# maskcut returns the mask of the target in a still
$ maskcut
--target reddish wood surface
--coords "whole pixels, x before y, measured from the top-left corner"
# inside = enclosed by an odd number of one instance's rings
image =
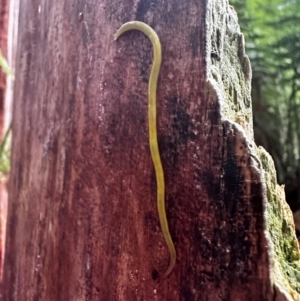
[[[0,182],[0,265],[0,282],[2,281],[3,271],[4,256],[5,240],[6,229],[7,215],[7,204],[8,198],[7,191],[6,180],[2,179]],[[1,291],[0,294],[1,296]]]
[[[12,171],[10,181],[10,197],[4,280],[4,300],[92,300],[111,301],[156,300],[160,301],[227,300],[269,300],[268,265],[263,230],[261,184],[249,167],[245,141],[236,136],[237,129],[222,121],[216,94],[207,84],[205,58],[206,52],[206,1],[191,0],[155,1],[71,1],[40,2],[33,0],[22,0],[21,4],[14,104]],[[174,270],[165,281],[157,281],[158,276],[168,265],[168,252],[160,229],[156,205],[156,183],[148,143],[147,110],[147,84],[152,57],[151,42],[140,32],[130,32],[114,42],[113,35],[120,25],[128,20],[141,20],[152,26],[160,36],[163,50],[163,59],[158,88],[158,136],[163,165],[165,170],[167,213],[178,256]]]

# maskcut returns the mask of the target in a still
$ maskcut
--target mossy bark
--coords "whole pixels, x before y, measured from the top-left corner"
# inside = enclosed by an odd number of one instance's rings
[[[251,72],[249,60],[244,52],[244,40],[239,28],[235,12],[226,0],[121,1],[109,0],[84,2],[67,0],[44,5],[32,0],[25,1],[26,9],[20,9],[20,20],[14,108],[12,171],[10,182],[10,198],[4,280],[4,300],[114,300],[123,301],[144,300],[173,301],[214,300],[299,300],[299,289],[293,281],[297,275],[283,275],[284,264],[298,264],[298,250],[291,230],[283,249],[278,248],[270,232],[281,223],[269,223],[279,218],[292,230],[291,220],[274,213],[268,203],[284,204],[284,199],[268,200],[268,180],[265,165],[253,140],[250,89]],[[129,20],[144,21],[155,29],[162,43],[163,59],[157,92],[158,130],[159,145],[166,179],[166,200],[169,225],[178,256],[175,267],[169,277],[163,280],[158,278],[168,265],[168,252],[160,229],[156,205],[156,181],[149,149],[147,117],[147,85],[152,57],[151,43],[140,32],[128,32],[114,42],[113,35],[120,25]],[[278,251],[281,255],[291,243],[288,255],[276,270]],[[276,271],[280,271],[286,281],[279,285]]]

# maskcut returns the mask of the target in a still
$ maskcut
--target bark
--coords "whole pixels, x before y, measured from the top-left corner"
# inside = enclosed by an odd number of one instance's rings
[[[22,0],[21,4],[14,104],[12,167],[9,190],[10,196],[3,291],[5,300],[116,300],[120,301],[145,300],[191,301],[196,300],[299,300],[299,285],[295,280],[298,276],[299,252],[289,212],[280,187],[276,186],[273,166],[267,154],[255,145],[253,138],[250,91],[251,71],[249,61],[244,52],[244,41],[237,22],[237,16],[226,0],[121,1],[109,0],[87,2],[66,0],[47,4],[32,0]],[[152,57],[150,41],[139,32],[128,32],[114,43],[113,35],[120,25],[129,20],[144,21],[155,29],[162,41],[163,59],[158,86],[158,138],[166,182],[167,215],[178,258],[173,272],[163,281],[158,277],[167,267],[169,254],[160,229],[156,205],[156,181],[149,150],[147,116],[147,85]]]
[[[0,282],[2,281],[3,271],[4,258],[5,238],[6,229],[7,209],[7,205],[8,197],[7,192],[6,181],[3,179],[1,179],[0,184],[0,234],[0,244],[1,242],[0,249],[1,247],[0,254],[0,278]],[[1,292],[0,295],[1,297]]]

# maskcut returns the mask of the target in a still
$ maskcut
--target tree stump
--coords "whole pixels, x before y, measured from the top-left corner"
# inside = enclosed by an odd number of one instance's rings
[[[284,200],[283,189],[276,184],[274,167],[268,155],[254,144],[250,92],[251,70],[249,61],[244,51],[244,38],[239,28],[236,13],[226,0],[155,1],[143,0],[133,2],[110,0],[84,2],[67,0],[54,2],[49,5],[30,0],[21,2],[14,105],[12,167],[9,190],[8,226],[3,289],[5,300],[115,300],[119,301],[148,300],[168,301],[227,300],[300,300],[299,273],[300,257],[290,212]],[[114,42],[113,35],[122,23],[137,19],[148,24],[158,33],[162,44],[163,58],[157,92],[158,141],[165,175],[167,215],[171,234],[177,253],[176,265],[169,277],[163,280],[159,278],[168,265],[169,255],[160,227],[156,204],[156,180],[149,149],[147,111],[147,88],[152,56],[152,45],[141,32],[128,32]]]

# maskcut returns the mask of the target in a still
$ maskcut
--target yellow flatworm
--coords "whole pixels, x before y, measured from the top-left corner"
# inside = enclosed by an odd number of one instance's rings
[[[148,102],[149,100],[148,109],[149,135],[149,141],[151,154],[156,174],[157,186],[157,205],[162,232],[170,253],[170,259],[168,268],[162,276],[163,279],[168,276],[174,267],[176,260],[176,252],[169,230],[165,207],[165,189],[164,174],[161,162],[157,140],[156,113],[156,97],[157,83],[162,59],[161,50],[161,46],[159,38],[155,31],[145,23],[137,21],[133,21],[125,23],[121,26],[114,36],[115,40],[126,31],[133,30],[138,30],[144,33],[150,40],[153,46],[153,63],[149,80],[148,89]]]

